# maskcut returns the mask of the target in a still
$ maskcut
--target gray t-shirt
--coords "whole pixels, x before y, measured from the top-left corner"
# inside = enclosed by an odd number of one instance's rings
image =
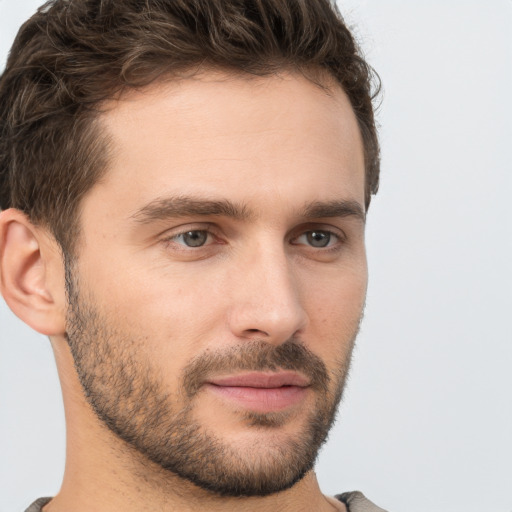
[[[355,491],[336,495],[337,499],[345,504],[349,512],[387,512],[383,509],[378,507],[370,501],[359,491]],[[40,498],[33,503],[25,512],[41,512],[43,506],[45,506],[52,498]]]

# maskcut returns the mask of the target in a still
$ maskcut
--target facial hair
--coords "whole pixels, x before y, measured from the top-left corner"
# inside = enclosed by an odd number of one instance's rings
[[[299,481],[313,468],[319,449],[324,442],[334,421],[349,369],[351,353],[357,330],[357,326],[334,372],[329,373],[324,362],[299,340],[291,339],[277,346],[259,339],[219,351],[212,348],[195,356],[181,372],[179,389],[172,393],[168,392],[157,364],[139,348],[148,342],[140,333],[122,332],[112,319],[102,316],[94,306],[94,300],[81,297],[75,275],[68,266],[66,273],[66,283],[68,296],[67,337],[77,373],[86,398],[97,416],[115,435],[162,468],[206,490],[222,496],[264,496],[290,488]],[[301,429],[294,435],[270,444],[267,436],[259,445],[257,434],[249,450],[238,448],[193,418],[196,400],[209,376],[240,371],[276,371],[281,369],[301,372],[309,378],[315,397],[314,406],[305,411]],[[239,414],[247,429],[277,429],[289,420],[287,412],[261,413],[247,411]]]

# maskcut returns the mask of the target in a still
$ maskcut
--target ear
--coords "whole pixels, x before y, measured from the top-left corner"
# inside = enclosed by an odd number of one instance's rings
[[[63,259],[57,243],[47,230],[31,223],[25,214],[15,209],[9,209],[0,213],[0,291],[11,310],[23,321],[37,331],[48,336],[64,335],[65,331],[65,321],[66,301]]]

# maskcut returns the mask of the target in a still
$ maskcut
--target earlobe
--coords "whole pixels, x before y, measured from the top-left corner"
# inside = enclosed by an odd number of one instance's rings
[[[63,272],[60,254],[44,229],[32,224],[25,214],[18,210],[11,209],[0,212],[0,290],[5,300],[13,312],[23,321],[37,331],[48,336],[63,334],[65,330],[65,293],[63,281],[58,275]]]

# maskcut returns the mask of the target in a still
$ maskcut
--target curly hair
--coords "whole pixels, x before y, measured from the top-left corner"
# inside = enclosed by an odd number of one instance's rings
[[[329,0],[49,0],[22,26],[14,42],[4,71],[0,78],[0,209],[17,208],[26,213],[32,222],[47,226],[64,250],[70,251],[79,234],[79,201],[108,168],[108,141],[97,127],[102,103],[128,88],[140,88],[158,80],[176,77],[203,66],[260,76],[275,74],[282,70],[295,70],[311,77],[317,71],[325,72],[341,86],[349,98],[361,131],[365,160],[365,202],[368,209],[371,195],[377,192],[379,177],[379,147],[372,102],[379,89],[378,77],[365,61],[334,3]]]

